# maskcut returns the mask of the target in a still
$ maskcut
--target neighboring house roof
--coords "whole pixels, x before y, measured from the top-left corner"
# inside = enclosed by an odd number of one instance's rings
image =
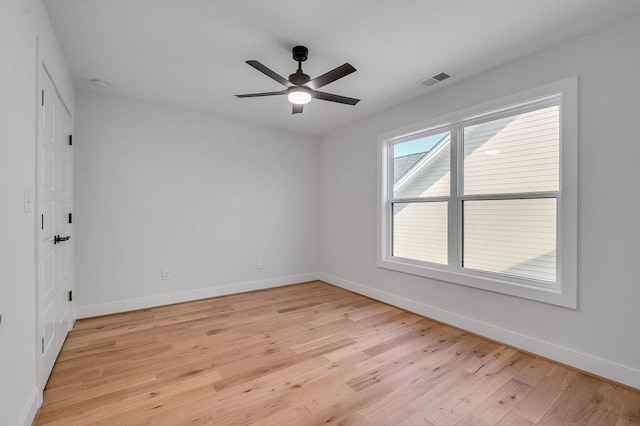
[[[432,195],[428,192],[437,192],[442,190],[441,186],[445,186],[444,190],[447,194],[448,176],[449,167],[448,163],[449,153],[450,136],[448,133],[443,138],[427,152],[422,154],[420,158],[401,175],[396,177],[394,172],[394,192],[396,198],[408,198]],[[435,185],[439,180],[441,185]],[[447,182],[443,178],[444,176]]]
[[[417,153],[394,158],[394,183],[401,177],[423,157],[425,156],[426,152],[420,152],[422,153]]]

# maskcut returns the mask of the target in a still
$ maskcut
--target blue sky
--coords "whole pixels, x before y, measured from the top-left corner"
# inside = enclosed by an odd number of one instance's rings
[[[406,142],[401,143],[394,145],[394,158],[422,152],[427,152],[444,137],[447,133],[446,132],[439,134],[433,135],[418,139],[413,140]]]

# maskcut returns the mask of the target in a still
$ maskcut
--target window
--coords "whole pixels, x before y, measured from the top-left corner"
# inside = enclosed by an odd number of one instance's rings
[[[379,266],[386,268],[574,308],[576,304],[577,218],[577,78],[571,78],[404,129],[380,136],[380,195]]]

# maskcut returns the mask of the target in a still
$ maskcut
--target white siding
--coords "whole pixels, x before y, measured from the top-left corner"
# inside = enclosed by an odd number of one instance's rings
[[[559,187],[559,107],[554,106],[493,121],[464,129],[471,132],[464,139],[464,195],[556,191]]]
[[[463,259],[465,268],[518,276],[549,282],[556,282],[556,199],[532,199],[464,201],[464,236]]]
[[[393,228],[393,252],[394,256],[442,264],[447,264],[447,202],[428,202],[424,203],[394,203]]]

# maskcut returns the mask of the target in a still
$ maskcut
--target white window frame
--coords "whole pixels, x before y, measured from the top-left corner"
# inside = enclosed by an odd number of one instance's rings
[[[578,77],[574,76],[498,99],[378,135],[378,247],[377,266],[383,268],[481,289],[576,309],[577,304],[578,166]],[[471,125],[476,121],[486,121],[550,105],[560,105],[560,190],[546,193],[463,196],[458,178],[461,158],[459,139],[463,126]],[[462,227],[461,202],[469,199],[540,198],[552,197],[557,199],[556,283],[544,283],[539,281],[462,268],[462,245],[460,231]],[[448,201],[448,266],[391,256],[392,243],[393,145],[402,142],[446,131],[451,132],[451,167],[450,178],[451,190],[448,196],[423,198],[418,201],[435,201],[439,199]]]

